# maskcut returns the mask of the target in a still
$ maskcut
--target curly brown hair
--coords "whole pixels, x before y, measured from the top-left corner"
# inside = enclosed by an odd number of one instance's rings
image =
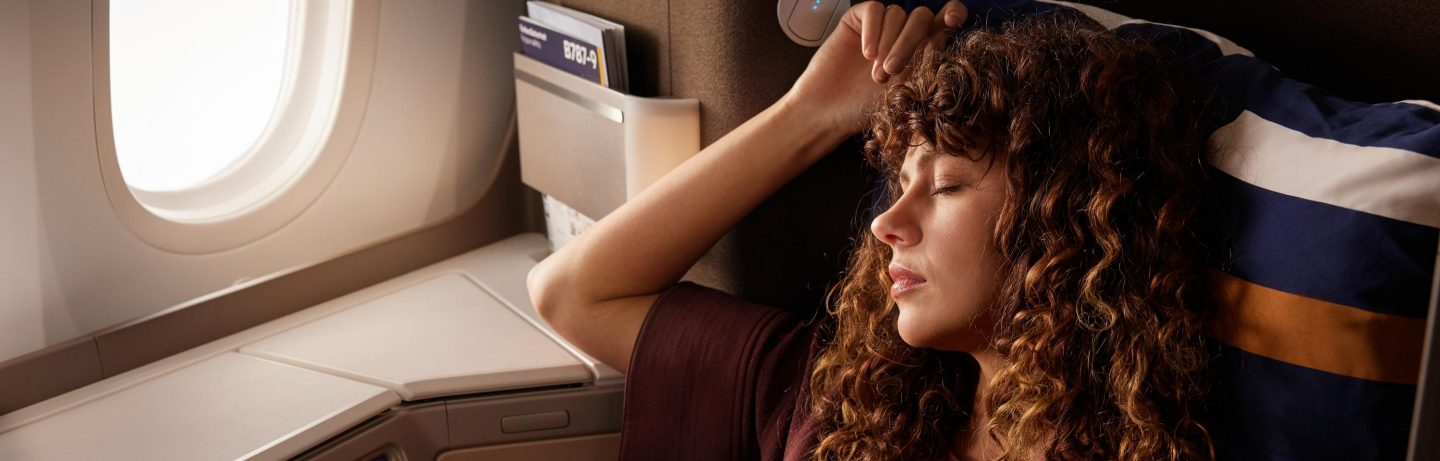
[[[874,113],[865,148],[867,159],[884,175],[889,191],[898,191],[897,172],[908,147],[918,138],[942,152],[1005,165],[1008,197],[1001,207],[992,238],[1005,263],[992,345],[1004,361],[979,404],[990,416],[986,421],[971,421],[977,372],[965,354],[909,347],[896,331],[897,307],[888,294],[890,248],[863,228],[844,277],[828,294],[830,314],[810,380],[809,410],[819,429],[812,459],[933,459],[943,455],[957,430],[993,438],[1003,449],[1002,459],[1209,459],[1215,452],[1201,412],[1211,352],[1202,331],[1212,311],[1203,246],[1190,226],[1206,196],[1204,167],[1213,92],[1187,77],[1175,54],[1144,40],[1119,35],[1070,14],[1047,14],[1006,24],[1001,30],[965,30],[941,50],[923,53],[908,79],[885,89]]]

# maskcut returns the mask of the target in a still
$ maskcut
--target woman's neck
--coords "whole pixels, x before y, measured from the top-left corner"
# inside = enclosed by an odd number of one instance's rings
[[[984,427],[990,416],[988,408],[985,404],[985,399],[990,390],[991,381],[1002,361],[997,352],[992,349],[987,349],[982,351],[969,353],[979,365],[979,374],[976,383],[969,423],[952,438],[951,451],[957,459],[964,461],[977,460],[993,460],[1000,454],[1000,446],[986,434]]]

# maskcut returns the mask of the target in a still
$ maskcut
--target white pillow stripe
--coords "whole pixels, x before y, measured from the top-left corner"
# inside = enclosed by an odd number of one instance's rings
[[[1329,139],[1311,137],[1262,118],[1245,110],[1235,121],[1220,128],[1211,136],[1217,150],[1209,160],[1212,165],[1245,182],[1279,193],[1421,225],[1440,228],[1440,193],[1440,159],[1401,149],[1352,145]]]
[[[1395,103],[1405,103],[1409,104],[1418,105],[1424,107],[1440,112],[1440,105],[1430,101],[1424,100],[1402,100]]]

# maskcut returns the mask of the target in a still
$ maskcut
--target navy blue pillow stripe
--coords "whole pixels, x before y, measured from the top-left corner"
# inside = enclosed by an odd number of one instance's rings
[[[1226,120],[1234,120],[1242,110],[1247,110],[1267,120],[1313,137],[1327,139],[1358,146],[1397,148],[1440,159],[1440,111],[1413,104],[1370,104],[1347,101],[1306,83],[1284,77],[1282,73],[1263,61],[1243,55],[1222,56],[1219,46],[1192,31],[1165,25],[1137,23],[1123,25],[1115,29],[1117,33],[1132,34],[1160,41],[1185,55],[1187,62],[1201,70],[1204,76],[1218,84],[1224,100],[1245,102],[1229,105]]]
[[[1211,188],[1218,206],[1209,207],[1200,221],[1207,242],[1226,242],[1230,253],[1217,262],[1225,272],[1256,284],[1299,295],[1374,312],[1417,318],[1426,318],[1440,229],[1406,222],[1282,194],[1249,184],[1213,167],[1207,167]]]
[[[1414,104],[1370,104],[1350,102],[1332,96],[1308,84],[1284,77],[1269,65],[1246,56],[1230,55],[1214,63],[1224,74],[1233,76],[1219,81],[1227,100],[1248,101],[1246,109],[1265,119],[1316,138],[1323,138],[1357,146],[1397,148],[1440,159],[1440,112]],[[1246,74],[1250,75],[1242,78],[1232,77]]]
[[[1363,380],[1302,367],[1256,355],[1220,344],[1220,353],[1211,368],[1216,378],[1209,398],[1212,423],[1210,427],[1219,443],[1218,459],[1329,460],[1403,459],[1409,436],[1409,424],[1415,396],[1415,386]]]

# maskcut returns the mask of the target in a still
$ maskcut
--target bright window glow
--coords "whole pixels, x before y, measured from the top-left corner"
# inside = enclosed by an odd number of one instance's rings
[[[243,160],[263,134],[276,109],[284,74],[291,12],[290,0],[114,0],[110,2],[110,51],[111,107],[117,160],[126,183],[133,188],[154,191],[182,190],[212,179]]]

